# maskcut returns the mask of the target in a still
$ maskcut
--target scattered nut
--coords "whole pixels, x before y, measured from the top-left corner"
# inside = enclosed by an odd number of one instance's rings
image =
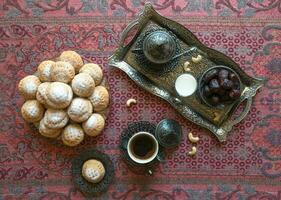
[[[216,112],[214,112],[214,121],[217,121],[215,122],[219,121],[220,117],[220,114]]]
[[[136,104],[138,102],[134,99],[128,99],[126,103],[127,107],[129,107],[133,104]]]
[[[202,60],[202,56],[201,55],[197,55],[197,57],[192,57],[192,62],[197,63],[198,63]]]
[[[153,171],[149,169],[148,172],[148,173],[150,176],[153,175]]]
[[[193,136],[192,132],[191,131],[188,135],[189,140],[193,143],[197,143],[199,141],[199,137],[197,136]]]
[[[187,71],[191,71],[190,67],[189,69],[190,62],[188,61],[187,60],[184,64],[184,70]]]
[[[188,154],[192,156],[196,154],[197,152],[197,148],[194,146],[193,146],[191,151],[188,152]]]

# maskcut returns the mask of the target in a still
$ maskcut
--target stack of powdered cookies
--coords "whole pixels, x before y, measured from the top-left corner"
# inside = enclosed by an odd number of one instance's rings
[[[100,134],[104,128],[105,124],[104,116],[100,113],[104,111],[108,106],[109,102],[109,94],[107,89],[101,84],[103,80],[103,71],[97,64],[89,63],[85,64],[79,54],[73,51],[65,51],[59,56],[58,61],[46,60],[39,64],[36,75],[30,75],[23,78],[19,83],[18,87],[20,93],[26,100],[21,109],[22,116],[27,121],[38,125],[40,134],[49,138],[55,138],[60,137],[65,145],[71,146],[75,146],[82,142],[84,138],[84,133],[90,136],[95,136]]]

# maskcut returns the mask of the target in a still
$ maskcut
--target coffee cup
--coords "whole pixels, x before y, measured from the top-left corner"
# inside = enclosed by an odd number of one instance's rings
[[[135,162],[141,164],[145,164],[150,162],[155,159],[158,153],[159,149],[159,145],[157,140],[153,134],[146,132],[139,132],[137,133],[136,133],[129,139],[127,147],[127,151],[130,158]]]

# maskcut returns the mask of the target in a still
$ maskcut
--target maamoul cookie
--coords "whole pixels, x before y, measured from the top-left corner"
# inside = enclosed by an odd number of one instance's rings
[[[68,115],[73,121],[78,122],[83,122],[87,120],[91,115],[93,111],[93,109],[92,105],[90,101],[86,99],[77,97],[73,99],[67,111]]]
[[[50,60],[46,60],[46,61],[41,62],[39,65],[37,70],[39,78],[42,82],[50,82],[51,80],[51,72],[54,66],[55,66],[55,62]]]
[[[100,161],[93,159],[92,159],[85,162],[82,167],[82,176],[88,181],[93,183],[97,183],[101,181],[104,177],[105,173],[105,169],[103,165]]]
[[[101,115],[97,113],[93,113],[88,119],[88,120],[83,123],[82,126],[85,133],[90,136],[96,136],[100,134],[103,130],[105,125],[105,121],[102,115]]]
[[[52,70],[51,75],[52,81],[62,82],[64,83],[68,83],[74,78],[75,74],[75,70],[73,66],[68,62],[61,61],[57,61],[59,62],[56,62]]]
[[[38,87],[41,83],[38,77],[33,75],[29,75],[20,80],[19,85],[18,83],[18,88],[20,93],[24,98],[28,100],[30,99],[34,99],[36,98],[36,94],[37,90]]]
[[[54,129],[63,128],[67,123],[69,119],[69,118],[65,110],[61,110],[49,109],[47,110],[46,111],[43,119],[46,127]]]
[[[64,83],[58,82],[53,82],[47,87],[46,96],[47,96],[46,103],[51,107],[57,109],[61,109],[65,108],[70,104],[73,97],[73,93],[71,87],[68,85]]]
[[[84,138],[84,133],[80,125],[78,124],[68,124],[64,129],[62,133],[62,140],[65,145],[70,146],[76,146],[82,142]]]
[[[71,83],[72,89],[75,94],[81,97],[86,97],[90,96],[93,92],[95,87],[95,83],[91,76],[89,74],[83,73],[78,73],[73,79]]]
[[[46,127],[44,120],[43,118],[40,122],[39,127],[39,133],[43,136],[47,137],[48,138],[55,138],[59,136],[62,130],[63,129],[54,129]]]
[[[95,111],[99,111],[98,112],[103,110],[106,109],[109,103],[109,94],[106,88],[102,86],[97,86],[94,91],[89,98],[89,99],[93,105]]]
[[[80,69],[83,65],[83,61],[80,55],[74,51],[65,51],[60,55],[59,59],[62,61],[69,62],[74,68],[76,73],[78,73]]]
[[[22,107],[21,110],[22,117],[28,122],[36,122],[40,121],[43,117],[44,111],[44,107],[38,102],[40,101],[34,100],[29,100],[25,102]]]
[[[46,97],[46,95],[47,87],[52,83],[48,82],[43,82],[45,83],[41,83],[38,87],[36,95],[36,99],[42,104],[46,104],[47,95]]]
[[[79,72],[82,73],[86,73],[88,74],[94,79],[96,86],[100,84],[103,78],[103,72],[99,65],[92,63],[88,63],[86,64],[81,68]]]

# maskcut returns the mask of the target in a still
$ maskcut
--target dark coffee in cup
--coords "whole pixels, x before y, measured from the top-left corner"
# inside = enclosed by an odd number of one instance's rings
[[[128,145],[128,153],[132,160],[139,163],[147,163],[153,160],[156,156],[158,152],[158,143],[156,139],[152,134],[145,132],[140,132],[138,133],[137,133],[130,138]]]

